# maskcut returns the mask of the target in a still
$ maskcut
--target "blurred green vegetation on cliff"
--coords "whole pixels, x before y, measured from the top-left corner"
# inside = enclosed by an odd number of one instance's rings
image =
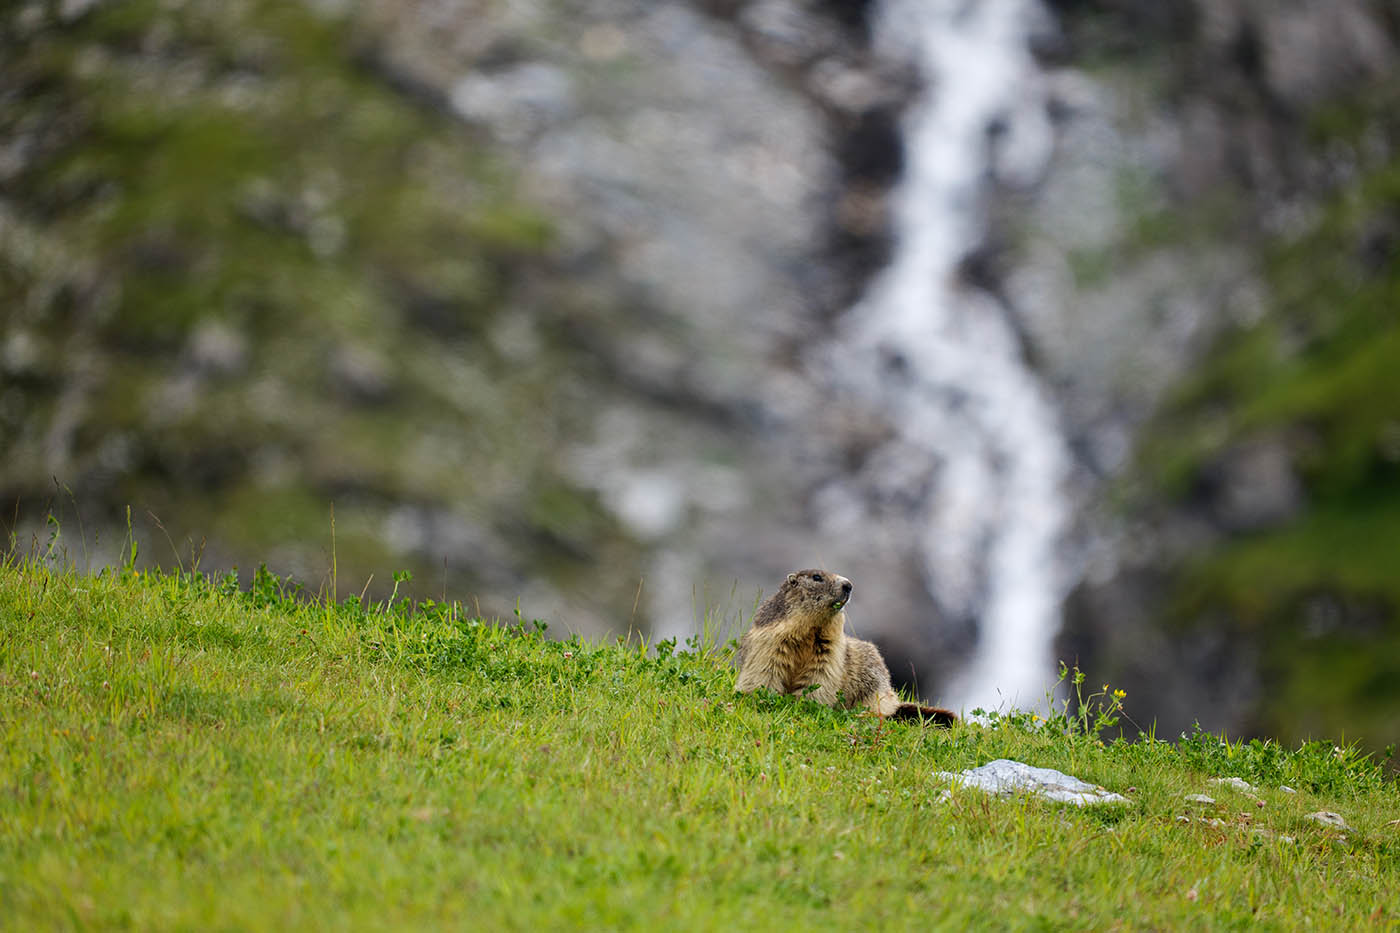
[[[186,562],[215,528],[223,562],[274,560],[314,585],[331,567],[329,502],[340,504],[336,548],[342,586],[389,567],[412,567],[439,587],[448,569],[427,555],[451,553],[456,593],[480,584],[521,592],[500,542],[531,552],[534,565],[559,580],[590,573],[596,560],[627,568],[633,548],[594,500],[556,474],[557,449],[584,420],[568,374],[589,375],[559,363],[567,343],[538,307],[567,308],[555,285],[552,224],[522,198],[509,161],[445,110],[377,70],[370,41],[349,21],[276,0],[126,0],[63,12],[70,4],[14,5],[0,15],[0,137],[9,140],[0,170],[0,299],[7,319],[0,398],[0,497],[23,518],[39,518],[57,483],[71,491],[89,527],[119,527],[124,503],[158,517]],[[629,605],[636,576],[621,574],[617,602]]]
[[[1339,163],[1338,182],[1313,215],[1265,246],[1263,268],[1270,291],[1257,320],[1233,328],[1165,407],[1142,445],[1141,469],[1161,498],[1186,508],[1223,499],[1221,464],[1245,450],[1266,451],[1285,467],[1283,480],[1293,501],[1248,528],[1238,528],[1189,560],[1176,574],[1168,624],[1181,628],[1206,625],[1232,631],[1257,647],[1265,697],[1254,729],[1288,739],[1310,735],[1362,735],[1377,745],[1400,739],[1400,461],[1400,162],[1391,155],[1400,136],[1400,99],[1392,85],[1363,98],[1323,107],[1308,120],[1309,144]]]

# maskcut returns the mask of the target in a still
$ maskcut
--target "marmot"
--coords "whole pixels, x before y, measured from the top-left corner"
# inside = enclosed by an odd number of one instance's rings
[[[781,588],[759,606],[740,645],[736,691],[748,693],[763,687],[778,693],[803,693],[813,685],[812,698],[826,705],[867,708],[882,716],[929,719],[944,726],[957,722],[957,716],[949,710],[900,701],[892,688],[888,668],[874,643],[844,635],[845,607],[854,585],[845,577],[813,568],[789,574]]]

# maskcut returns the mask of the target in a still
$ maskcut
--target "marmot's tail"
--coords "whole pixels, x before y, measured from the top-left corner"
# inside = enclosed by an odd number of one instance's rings
[[[918,704],[905,702],[900,704],[894,712],[890,714],[890,718],[923,721],[927,721],[933,724],[946,727],[951,726],[958,721],[958,716],[947,709],[923,706]]]

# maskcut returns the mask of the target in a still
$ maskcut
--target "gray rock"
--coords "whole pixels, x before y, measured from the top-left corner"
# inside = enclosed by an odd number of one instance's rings
[[[784,0],[758,0],[742,10],[738,17],[739,24],[755,42],[759,43],[764,56],[780,65],[799,66],[828,52],[838,45],[840,40],[834,23],[812,15],[797,4]]]
[[[365,404],[379,403],[385,400],[393,388],[394,374],[392,364],[377,348],[367,344],[352,344],[340,347],[333,356],[329,363],[330,375],[335,385],[345,397],[354,402]]]
[[[209,319],[196,326],[189,339],[187,354],[190,363],[198,374],[212,376],[229,376],[242,372],[246,367],[250,352],[247,337],[223,321]]]
[[[527,62],[492,73],[472,72],[457,81],[450,90],[449,98],[452,108],[466,120],[490,127],[501,139],[512,144],[523,144],[535,132],[570,117],[576,104],[572,78],[564,69],[540,62]]]
[[[1394,70],[1395,52],[1378,20],[1381,13],[1370,10],[1365,0],[1311,0],[1282,6],[1257,4],[1251,12],[1260,31],[1267,87],[1280,99],[1296,106],[1306,106],[1336,93],[1362,75],[1381,76]]]
[[[1241,792],[1253,792],[1256,788],[1244,780],[1236,777],[1210,779],[1210,783],[1228,787]]]
[[[0,346],[0,369],[10,375],[19,375],[41,371],[43,355],[40,343],[32,334],[25,330],[17,328],[8,335]]]
[[[1312,813],[1306,814],[1304,818],[1332,828],[1348,832],[1352,829],[1342,815],[1331,811],[1320,810]]]
[[[958,773],[948,772],[934,772],[935,777],[955,782],[959,786],[970,787],[995,795],[1008,795],[1018,793],[1034,794],[1053,801],[1073,804],[1079,806],[1129,802],[1127,798],[1053,769],[1035,767],[1010,759],[997,759],[977,768]]]
[[[1295,518],[1304,504],[1302,487],[1294,471],[1291,452],[1283,438],[1272,438],[1238,445],[1228,450],[1207,470],[1204,478],[1208,485],[1215,517],[1227,530],[1240,532],[1258,531],[1276,527]]]

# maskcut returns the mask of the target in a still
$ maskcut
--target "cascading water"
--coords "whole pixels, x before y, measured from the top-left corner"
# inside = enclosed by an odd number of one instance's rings
[[[976,621],[978,636],[974,656],[943,699],[966,709],[1032,705],[1042,699],[1052,680],[1052,652],[1066,576],[1061,550],[1069,519],[1065,488],[1070,458],[1053,409],[1028,362],[1007,310],[991,295],[959,282],[959,265],[982,235],[982,197],[995,137],[995,169],[1003,179],[1028,181],[1047,163],[1052,143],[1040,73],[1028,50],[1030,31],[1044,11],[1032,0],[885,0],[878,13],[877,40],[889,52],[917,62],[927,88],[905,117],[905,174],[894,195],[895,255],[863,300],[842,318],[837,369],[842,390],[879,411],[895,428],[886,456],[871,456],[884,469],[911,461],[936,464],[918,501],[927,587],[946,614]]]

